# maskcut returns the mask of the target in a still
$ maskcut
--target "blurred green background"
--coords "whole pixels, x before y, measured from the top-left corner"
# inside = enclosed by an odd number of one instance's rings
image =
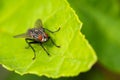
[[[120,80],[120,0],[68,0],[68,1],[77,14],[79,18],[83,23],[82,32],[88,40],[93,47],[96,52],[98,57],[98,61],[93,67],[90,71],[83,73],[78,76],[74,77],[65,78],[53,79],[56,80]],[[41,77],[34,75],[26,74],[28,75],[21,76],[13,72],[10,72],[0,67],[0,80],[52,80],[51,78]]]

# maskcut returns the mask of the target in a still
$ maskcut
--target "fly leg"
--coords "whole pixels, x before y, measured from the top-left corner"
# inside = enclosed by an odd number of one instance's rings
[[[58,48],[60,48],[60,46],[58,46],[49,36],[50,41],[51,39],[52,44]]]
[[[35,42],[34,41],[33,39],[25,38],[25,40],[28,45],[28,46],[25,47],[27,50],[30,46],[29,45],[29,41]]]
[[[60,26],[59,29],[55,30],[57,31],[52,31],[48,29],[44,28],[42,28],[52,33],[58,32],[60,30]],[[50,39],[53,45],[54,45],[59,48],[61,47],[57,45],[56,44],[49,36],[48,39]]]
[[[60,26],[56,31],[52,31],[48,29],[44,28],[42,28],[52,33],[58,32],[60,30]]]
[[[34,54],[34,57],[32,59],[34,60],[36,57],[35,49],[33,48],[31,44],[35,44],[39,42],[34,41],[31,39],[26,38],[25,40],[28,45],[28,49],[29,47],[33,50]],[[31,40],[33,42],[28,42]]]
[[[42,44],[41,42],[40,45],[43,49],[48,55],[49,57],[50,55],[49,53]]]

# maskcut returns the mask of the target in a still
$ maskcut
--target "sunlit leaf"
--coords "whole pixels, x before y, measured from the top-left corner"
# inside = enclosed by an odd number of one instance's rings
[[[0,23],[0,63],[6,68],[10,70],[14,70],[16,72],[20,74],[28,74],[26,73],[36,74],[40,76],[43,75],[55,78],[63,76],[73,76],[77,75],[81,72],[84,72],[90,69],[92,65],[96,62],[96,56],[93,50],[85,38],[84,35],[82,35],[80,31],[82,24],[71,7],[69,5],[66,0],[58,0],[56,3],[56,0],[49,0],[51,1],[45,0],[41,0],[43,1],[37,0],[25,0],[17,1],[19,0],[13,1],[9,0],[7,1],[1,1],[1,6],[0,11],[1,9],[0,18],[1,16]],[[52,38],[57,45],[61,46],[61,48],[56,47],[49,41],[43,44],[44,46],[51,55],[49,57],[39,44],[33,45],[36,51],[37,56],[35,60],[32,60],[33,56],[33,52],[31,48],[27,49],[24,48],[29,45],[24,41],[25,40],[21,38],[15,39],[17,38],[13,38],[13,36],[18,34],[25,33],[29,28],[33,28],[35,23],[36,19],[41,19],[43,23],[44,28],[54,31],[58,29],[60,26],[60,31],[57,32],[53,34],[47,32]]]

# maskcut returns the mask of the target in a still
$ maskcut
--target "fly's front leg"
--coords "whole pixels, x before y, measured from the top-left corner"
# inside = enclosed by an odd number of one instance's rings
[[[58,46],[49,36],[50,41],[51,39],[52,44],[58,48],[60,48],[60,46]]]
[[[42,44],[41,42],[40,45],[43,49],[48,55],[49,56],[50,56],[49,52],[46,50]]]
[[[25,40],[28,45],[28,47],[30,47],[33,51],[34,53],[34,57],[32,59],[34,60],[36,57],[35,49],[33,48],[31,44],[34,44],[39,43],[35,41],[29,42],[29,40],[32,40],[27,38]]]

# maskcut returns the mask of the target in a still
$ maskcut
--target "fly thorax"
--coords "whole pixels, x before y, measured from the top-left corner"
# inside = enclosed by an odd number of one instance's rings
[[[48,40],[48,36],[45,32],[40,30],[41,29],[33,29],[29,30],[29,33],[32,39],[37,40],[35,41],[46,42]]]

